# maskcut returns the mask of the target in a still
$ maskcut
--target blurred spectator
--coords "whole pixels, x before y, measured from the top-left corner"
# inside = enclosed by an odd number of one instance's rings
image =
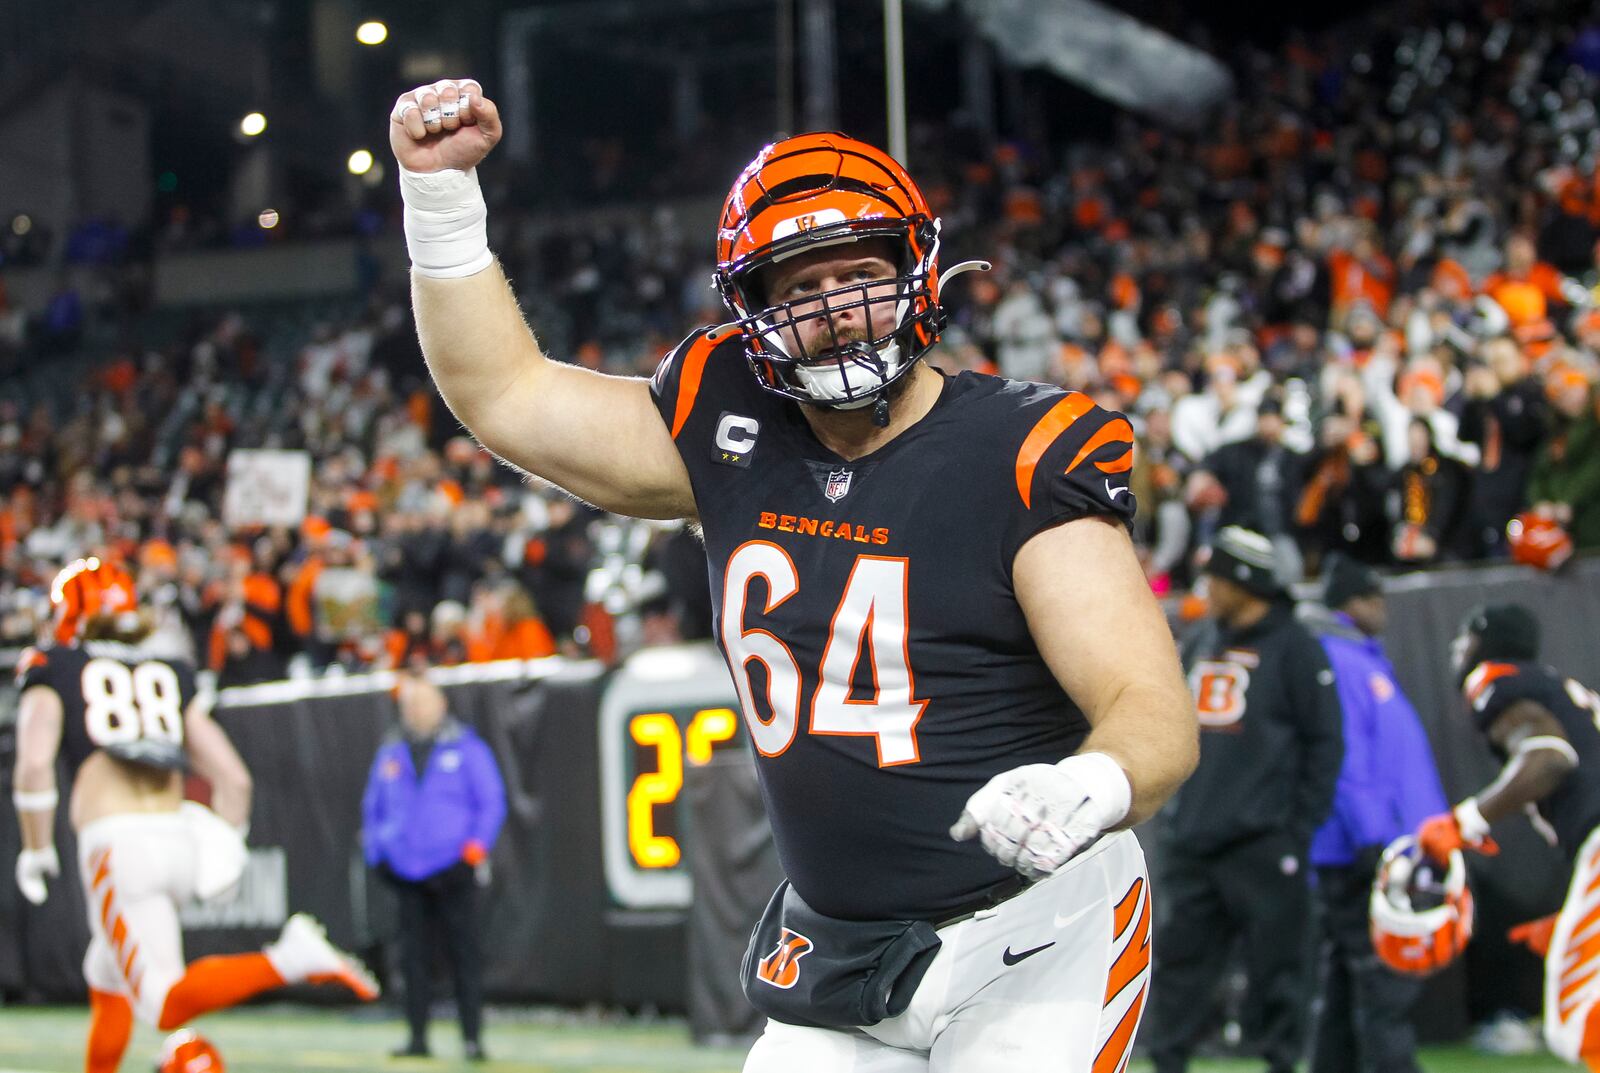
[[[1302,559],[1292,533],[1297,495],[1304,482],[1304,456],[1283,446],[1284,423],[1281,402],[1274,397],[1263,399],[1256,410],[1255,432],[1250,438],[1224,445],[1205,458],[1189,477],[1190,502],[1220,501],[1215,518],[1215,527],[1239,526],[1265,535],[1273,544],[1279,561],[1279,576],[1287,583],[1299,579]]]
[[[1248,438],[1256,428],[1255,400],[1249,398],[1240,385],[1241,364],[1233,355],[1217,354],[1206,361],[1206,382],[1204,391],[1178,399],[1172,407],[1172,434],[1174,444],[1191,460],[1200,461],[1222,446]]]
[[[276,633],[281,612],[282,594],[279,584],[271,573],[255,569],[250,551],[239,544],[228,548],[227,576],[219,585],[208,650],[208,667],[218,673],[218,686],[245,684],[282,678],[287,670],[278,652]]]
[[[1464,401],[1459,432],[1462,440],[1479,446],[1481,463],[1471,482],[1466,522],[1467,556],[1472,559],[1503,554],[1506,523],[1526,505],[1528,479],[1537,449],[1547,433],[1547,407],[1539,380],[1531,374],[1520,346],[1507,336],[1486,341],[1483,348],[1483,362],[1469,365],[1464,376]]]
[[[1415,418],[1408,427],[1408,460],[1395,475],[1390,495],[1390,514],[1394,559],[1405,564],[1423,564],[1462,556],[1465,535],[1462,524],[1467,495],[1468,472],[1460,463],[1439,453],[1434,444],[1432,429],[1425,419]]]
[[[1566,528],[1578,550],[1600,548],[1600,423],[1595,388],[1585,373],[1571,367],[1559,366],[1547,376],[1547,389],[1555,419],[1554,430],[1535,460],[1530,477],[1528,496],[1536,513],[1549,518]]]
[[[490,882],[489,857],[505,817],[504,786],[492,752],[472,728],[449,716],[446,694],[414,662],[396,669],[396,695],[400,716],[399,731],[384,742],[375,756],[362,802],[364,859],[396,891],[400,906],[400,935],[409,1039],[396,1056],[425,1056],[430,1053],[427,1034],[431,997],[432,956],[441,939],[451,965],[466,1058],[483,1061],[481,963],[477,913],[478,889]]]
[[[1377,866],[1385,846],[1446,807],[1446,801],[1431,749],[1417,712],[1405,696],[1379,638],[1387,622],[1385,598],[1377,574],[1341,555],[1334,555],[1324,572],[1323,608],[1307,623],[1318,634],[1331,666],[1343,716],[1344,757],[1329,819],[1315,832],[1310,849],[1320,921],[1318,1002],[1311,1048],[1310,1073],[1402,1073],[1416,1070],[1416,1034],[1408,1015],[1422,992],[1422,979],[1395,974],[1373,955],[1369,932],[1368,903]]]
[[[1364,562],[1382,562],[1388,558],[1390,544],[1385,516],[1385,498],[1390,479],[1375,441],[1342,412],[1326,414],[1318,430],[1318,447],[1305,467],[1309,476],[1301,487],[1295,509],[1295,520],[1307,558],[1312,568],[1319,568],[1324,554],[1340,550]]]

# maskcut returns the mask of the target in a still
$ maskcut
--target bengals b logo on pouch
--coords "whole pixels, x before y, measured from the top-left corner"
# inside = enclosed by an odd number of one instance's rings
[[[774,951],[759,961],[757,977],[767,984],[782,989],[792,988],[798,982],[799,970],[798,961],[812,949],[813,943],[806,937],[784,927]]]

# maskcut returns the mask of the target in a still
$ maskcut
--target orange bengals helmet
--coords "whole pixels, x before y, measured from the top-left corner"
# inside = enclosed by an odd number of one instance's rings
[[[1467,885],[1464,860],[1459,850],[1451,852],[1446,872],[1441,879],[1436,866],[1421,851],[1412,835],[1398,838],[1386,848],[1373,884],[1369,905],[1370,937],[1379,959],[1397,972],[1421,977],[1439,971],[1462,953],[1471,937],[1474,918],[1473,898]]]
[[[797,401],[839,409],[855,409],[876,401],[887,386],[908,372],[936,341],[945,321],[939,303],[939,221],[933,218],[921,191],[899,163],[878,148],[837,133],[810,133],[766,145],[737,178],[724,204],[718,231],[716,282],[743,335],[747,357],[763,387]],[[897,273],[893,280],[848,285],[796,301],[773,303],[763,289],[762,269],[803,251],[877,238],[892,241]],[[811,319],[833,326],[834,314],[861,309],[867,338],[841,341],[834,330],[831,345],[808,349],[797,327]]]
[[[164,1043],[156,1073],[224,1073],[225,1067],[220,1052],[207,1040],[190,1029],[184,1029],[171,1034]]]
[[[1553,520],[1530,512],[1522,512],[1507,524],[1507,534],[1511,556],[1514,561],[1546,570],[1556,570],[1572,556],[1574,549],[1573,540],[1563,527]]]
[[[130,612],[137,608],[134,582],[128,573],[116,564],[92,556],[72,562],[57,574],[51,585],[51,601],[55,616],[54,636],[57,643],[67,644],[78,638],[87,622],[97,615]]]

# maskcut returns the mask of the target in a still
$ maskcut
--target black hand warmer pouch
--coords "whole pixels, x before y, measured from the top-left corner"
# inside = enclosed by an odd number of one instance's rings
[[[777,1021],[798,1026],[835,1028],[869,1026],[904,1012],[942,942],[928,921],[847,921],[825,916],[808,907],[786,880],[777,888],[752,935],[742,966],[742,987],[747,998],[758,1011]]]

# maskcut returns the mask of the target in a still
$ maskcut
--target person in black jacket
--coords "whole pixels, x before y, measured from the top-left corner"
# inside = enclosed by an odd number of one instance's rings
[[[1486,364],[1468,367],[1465,377],[1463,406],[1458,433],[1460,440],[1479,445],[1482,461],[1473,472],[1464,528],[1471,543],[1469,557],[1503,557],[1506,553],[1506,523],[1526,506],[1526,490],[1533,462],[1549,430],[1549,411],[1539,380],[1529,374],[1528,364],[1518,343],[1509,337],[1490,340],[1482,346]]]
[[[1202,734],[1199,768],[1163,810],[1160,896],[1153,985],[1145,1032],[1156,1073],[1181,1073],[1204,1030],[1215,1022],[1212,997],[1235,937],[1242,938],[1250,988],[1243,1017],[1246,1041],[1274,1073],[1291,1071],[1302,1047],[1302,998],[1309,910],[1306,864],[1311,836],[1329,812],[1342,761],[1342,715],[1327,655],[1314,637],[1295,619],[1292,604],[1274,574],[1273,544],[1256,532],[1232,526],[1220,531],[1206,566],[1212,615],[1184,645],[1184,664],[1196,697]]]

